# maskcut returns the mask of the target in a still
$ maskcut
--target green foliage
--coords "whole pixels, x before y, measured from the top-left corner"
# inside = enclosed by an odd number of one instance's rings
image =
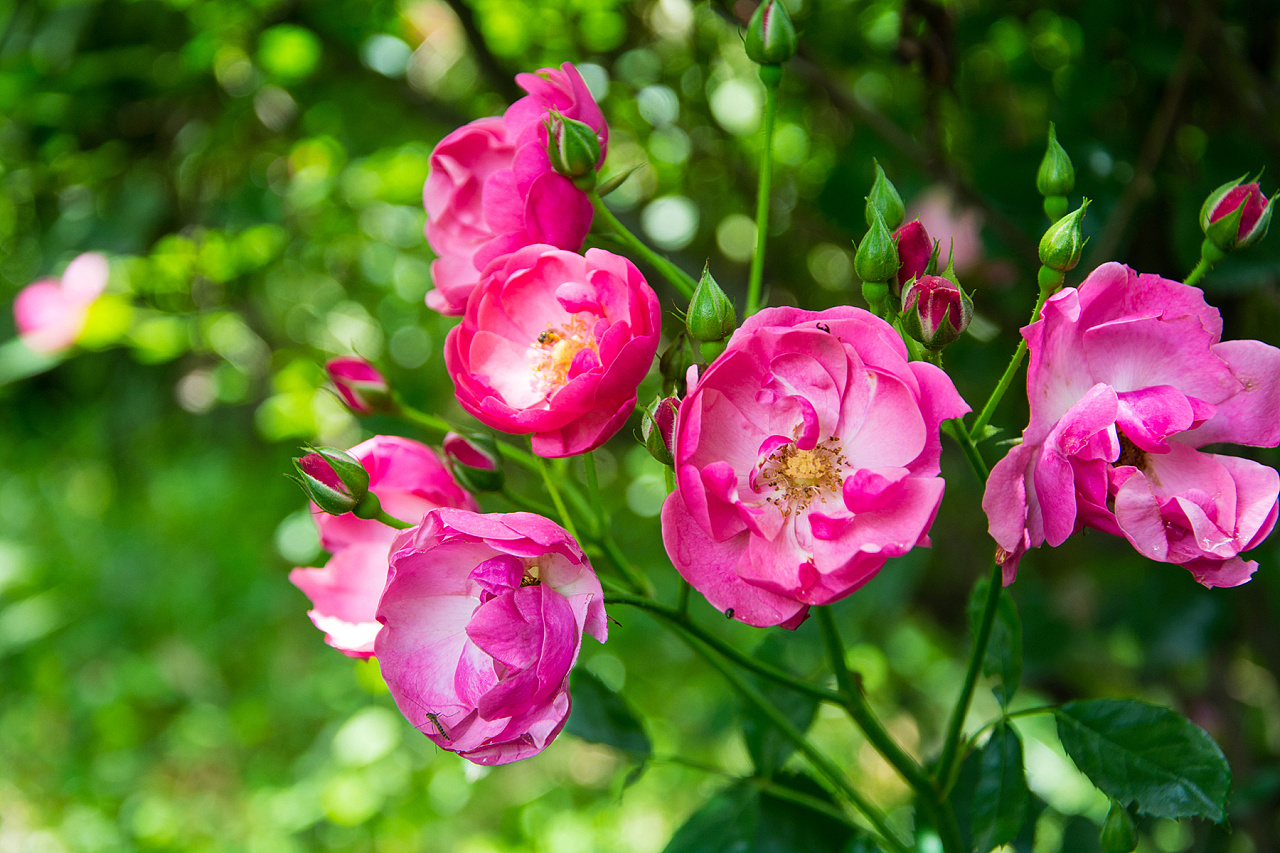
[[[1165,818],[1202,817],[1221,823],[1226,817],[1226,801],[1231,785],[1231,770],[1219,746],[1206,732],[1171,710],[1142,702],[1127,700],[1088,700],[1068,703],[1057,710],[1058,732],[1064,748],[1080,769],[1106,794],[1124,806],[1134,803],[1139,813]]]
[[[747,707],[740,713],[743,737],[757,774],[768,777],[781,769],[795,750],[793,744],[780,733],[777,728],[753,709]],[[808,730],[817,712],[817,701],[781,686],[774,682],[756,678],[756,686],[802,733]],[[774,632],[761,643],[754,655],[762,661],[785,668],[787,664],[786,641]]]
[[[639,718],[619,694],[611,690],[596,676],[586,669],[576,668],[571,675],[573,704],[565,731],[589,742],[604,744],[621,750],[642,764],[652,755],[652,745]]]
[[[1022,830],[1028,816],[1031,797],[1023,768],[1023,746],[1018,733],[1010,725],[1002,723],[994,729],[990,738],[978,755],[978,775],[973,793],[971,831],[975,848],[984,851],[1012,842]]]
[[[998,602],[990,640],[982,664],[983,676],[994,676],[999,678],[999,687],[993,690],[1001,705],[1007,707],[1017,691],[1022,678],[1023,660],[1022,626],[1015,603],[1007,590],[1001,590]],[[971,633],[977,634],[990,586],[990,577],[981,577],[975,585],[968,602],[968,614]]]

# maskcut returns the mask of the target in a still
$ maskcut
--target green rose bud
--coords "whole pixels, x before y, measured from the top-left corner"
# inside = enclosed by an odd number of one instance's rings
[[[885,220],[880,212],[868,205],[873,221],[867,233],[857,248],[855,259],[855,272],[863,282],[890,283],[896,286],[896,280],[899,263],[897,249]]]
[[[1075,174],[1074,167],[1068,154],[1058,142],[1055,125],[1051,122],[1049,126],[1047,148],[1038,170],[1036,181],[1037,188],[1042,197],[1068,196],[1074,188]]]
[[[1055,271],[1064,273],[1074,268],[1079,262],[1086,239],[1081,236],[1080,223],[1090,203],[1090,199],[1084,199],[1082,205],[1075,211],[1061,218],[1044,233],[1039,245],[1039,255],[1042,265]]]
[[[674,463],[674,431],[676,414],[678,409],[678,400],[673,397],[658,397],[646,409],[641,420],[641,433],[647,449],[651,456],[665,466],[671,467]]]
[[[686,317],[686,328],[689,338],[701,342],[710,342],[723,340],[733,332],[737,325],[736,311],[731,300],[718,285],[706,267],[692,295]]]
[[[779,65],[789,60],[796,54],[798,46],[797,33],[784,4],[775,0],[767,0],[758,6],[748,25],[744,40],[744,44],[747,55],[754,62],[761,65]]]
[[[575,184],[594,185],[596,171],[601,155],[600,141],[594,129],[582,122],[566,117],[553,110],[546,122],[548,133],[548,154],[553,169],[560,174],[575,180]]]
[[[1109,812],[1100,833],[1100,845],[1104,853],[1130,853],[1136,849],[1138,841],[1136,830],[1133,819],[1126,808],[1117,801],[1112,800]]]
[[[369,475],[361,463],[348,453],[334,448],[309,448],[311,452],[292,461],[297,474],[293,478],[302,488],[312,502],[325,513],[339,515],[354,511],[371,495],[368,491]]]
[[[897,229],[905,220],[905,207],[902,199],[895,187],[889,180],[879,162],[874,159],[875,177],[869,194],[866,198],[865,216],[868,226],[872,226],[874,213],[878,212],[883,219],[886,227],[891,231]]]

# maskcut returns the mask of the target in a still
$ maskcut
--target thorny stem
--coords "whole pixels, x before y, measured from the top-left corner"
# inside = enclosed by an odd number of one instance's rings
[[[989,475],[989,470],[976,444],[966,428],[961,417],[950,421],[954,431],[954,435],[972,469],[981,482],[985,483]]]
[[[773,138],[777,107],[777,96],[780,73],[775,74],[772,68],[769,74],[760,74],[765,86],[764,138],[759,176],[755,222],[756,230],[756,247],[752,257],[749,276],[746,316],[751,316],[761,309],[761,294],[764,262],[769,221],[769,212]]]
[[[592,192],[590,197],[597,216],[630,248],[639,254],[659,273],[665,278],[687,299],[692,297],[696,282],[673,263],[651,249],[619,220],[596,193]]]

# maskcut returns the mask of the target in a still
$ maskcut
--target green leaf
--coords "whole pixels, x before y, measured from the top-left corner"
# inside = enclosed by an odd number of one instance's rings
[[[742,712],[742,725],[745,742],[758,774],[767,777],[783,766],[794,750],[792,744],[766,719],[755,708],[745,708]],[[817,712],[817,701],[788,689],[772,681],[755,678],[757,689],[773,704],[802,732],[807,731]],[[761,660],[786,669],[785,644],[775,635],[770,635],[758,647],[754,655]]]
[[[1003,707],[1007,707],[1019,687],[1022,675],[1022,628],[1016,605],[1007,591],[1001,590],[991,636],[981,670],[985,676],[997,676],[1001,685],[993,691]],[[972,631],[976,635],[979,627],[990,582],[990,577],[983,577],[977,583],[969,600],[968,611]]]
[[[1017,837],[1025,822],[1031,799],[1024,772],[1022,743],[1016,731],[1009,725],[1000,723],[978,756],[978,772],[973,794],[971,827],[976,849],[984,851],[1009,843]]]
[[[1063,747],[1081,771],[1105,794],[1125,805],[1135,804],[1139,813],[1165,818],[1204,817],[1220,823],[1226,819],[1226,800],[1231,784],[1231,770],[1219,746],[1205,731],[1169,709],[1133,700],[1094,700],[1068,703],[1057,710],[1057,728]]]
[[[608,745],[629,753],[640,762],[646,761],[652,753],[651,743],[640,720],[621,696],[607,687],[595,676],[583,667],[576,667],[571,677],[572,709],[566,725],[566,731],[586,741]]]
[[[856,846],[863,835],[849,825],[824,812],[763,791],[754,780],[743,780],[720,791],[679,828],[665,849],[665,853],[807,853],[811,851],[852,851],[876,853],[875,846]],[[777,784],[838,809],[828,793],[814,780],[804,775],[785,773],[774,779]]]

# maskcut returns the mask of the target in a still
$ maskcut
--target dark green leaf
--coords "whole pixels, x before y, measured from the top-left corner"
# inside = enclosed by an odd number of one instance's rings
[[[983,662],[983,675],[999,677],[1000,685],[994,691],[1002,706],[1007,707],[1019,687],[1022,674],[1022,628],[1016,605],[1007,591],[1001,590],[991,636]],[[972,631],[976,636],[980,622],[990,582],[990,577],[982,577],[975,586],[969,602],[968,612]]]
[[[978,756],[978,772],[973,795],[971,828],[976,848],[983,851],[1011,842],[1017,837],[1025,822],[1031,799],[1024,772],[1022,743],[1016,731],[1009,725],[1003,723],[997,726]]]
[[[566,731],[586,741],[609,745],[629,753],[642,763],[651,756],[651,744],[641,722],[621,696],[604,685],[598,678],[581,666],[574,670],[571,678],[572,708],[566,727]]]
[[[792,744],[770,723],[753,708],[744,708],[742,720],[744,739],[758,774],[768,776],[783,766],[794,750]],[[757,678],[756,685],[770,702],[774,704],[801,732],[806,731],[811,724],[817,711],[817,702],[773,682]],[[756,657],[776,666],[784,667],[786,662],[784,651],[785,645],[775,634],[765,639],[755,653]]]
[[[1171,710],[1134,700],[1095,700],[1068,703],[1057,710],[1057,729],[1064,748],[1078,766],[1102,792],[1125,805],[1135,804],[1139,813],[1168,818],[1203,817],[1222,823],[1226,816],[1225,805],[1231,782],[1231,770],[1219,746],[1206,732]]]

